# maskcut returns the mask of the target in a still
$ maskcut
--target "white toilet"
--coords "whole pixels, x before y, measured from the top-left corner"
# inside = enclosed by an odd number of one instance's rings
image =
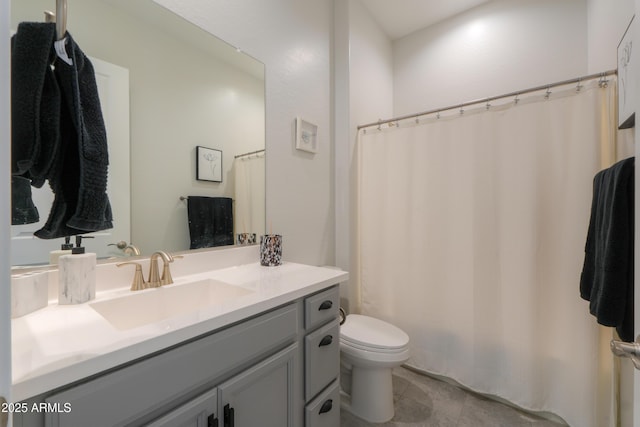
[[[409,337],[404,331],[384,321],[363,315],[349,314],[340,329],[341,373],[342,392],[346,395],[342,400],[344,408],[359,417],[371,422],[385,422],[393,418],[394,412],[392,381],[392,368],[399,366],[409,358]]]

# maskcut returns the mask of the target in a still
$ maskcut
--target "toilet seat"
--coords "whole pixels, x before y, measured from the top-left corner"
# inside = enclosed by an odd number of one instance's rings
[[[381,320],[367,316],[353,314],[349,314],[340,329],[340,338],[343,344],[353,348],[374,352],[389,353],[395,353],[404,351],[408,345],[409,341],[408,335],[403,331],[395,326]]]

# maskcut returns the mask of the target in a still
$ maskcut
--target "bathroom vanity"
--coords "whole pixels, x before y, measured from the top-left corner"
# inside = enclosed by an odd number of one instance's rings
[[[290,263],[275,267],[261,267],[257,261],[238,265],[237,257],[213,251],[193,255],[199,259],[189,259],[175,272],[189,270],[189,265],[202,266],[204,257],[228,257],[230,265],[189,275],[174,274],[175,285],[135,292],[116,287],[99,292],[95,301],[71,307],[62,307],[50,302],[48,307],[13,320],[14,342],[14,427],[69,426],[159,426],[314,427],[339,425],[339,289],[337,285],[348,277],[341,271]],[[256,248],[234,248],[242,256],[250,256]],[[141,314],[130,316],[133,307]],[[170,295],[168,300],[158,299],[163,294]]]

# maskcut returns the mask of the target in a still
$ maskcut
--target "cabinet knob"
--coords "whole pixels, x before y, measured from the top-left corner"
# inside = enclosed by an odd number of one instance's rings
[[[333,303],[331,302],[333,301],[327,300],[323,302],[322,303],[319,307],[319,311],[323,310],[327,310],[331,308],[332,308]]]
[[[322,414],[331,411],[333,404],[333,403],[332,399],[329,399],[323,403],[319,412],[319,414]]]
[[[320,347],[329,345],[331,344],[333,339],[332,335],[328,335],[324,337],[323,337],[318,346]]]

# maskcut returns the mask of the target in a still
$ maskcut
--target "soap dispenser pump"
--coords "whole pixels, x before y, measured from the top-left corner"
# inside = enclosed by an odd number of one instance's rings
[[[58,264],[58,260],[60,256],[70,254],[73,247],[73,245],[70,241],[70,236],[65,236],[65,243],[61,244],[60,250],[54,250],[50,252],[50,265],[54,265]]]
[[[71,250],[71,254],[60,256],[58,261],[59,267],[58,300],[59,304],[78,304],[83,303],[95,298],[96,276],[96,253],[87,253],[82,245],[82,238],[94,238],[90,236],[83,236],[77,235],[75,239],[76,245]]]

